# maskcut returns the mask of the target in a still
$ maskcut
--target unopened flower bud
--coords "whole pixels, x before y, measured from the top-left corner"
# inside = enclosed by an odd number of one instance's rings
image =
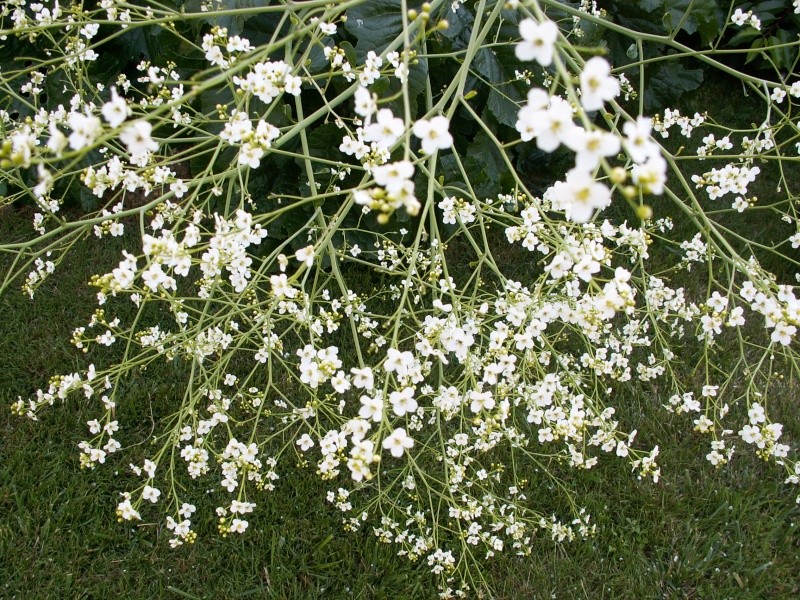
[[[614,184],[619,185],[625,182],[627,178],[627,171],[623,168],[619,166],[612,169],[610,175],[610,179]]]

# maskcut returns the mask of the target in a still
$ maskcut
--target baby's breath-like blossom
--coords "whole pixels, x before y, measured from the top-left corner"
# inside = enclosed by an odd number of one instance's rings
[[[565,211],[567,218],[573,222],[584,223],[590,219],[595,210],[607,207],[611,201],[610,191],[605,185],[595,180],[590,173],[578,170],[572,170],[567,175],[565,181],[557,183],[547,191],[555,209]]]
[[[298,249],[295,254],[295,258],[302,263],[304,263],[307,267],[311,267],[313,265],[315,256],[315,250],[313,244],[305,247]]]
[[[577,169],[588,171],[595,169],[603,158],[614,156],[619,152],[621,147],[619,138],[611,133],[598,130],[587,131],[580,127],[574,127],[564,137],[563,142],[567,147],[576,152],[575,165]]]
[[[377,184],[382,186],[390,193],[398,192],[402,189],[406,182],[410,180],[414,173],[414,166],[408,161],[402,160],[397,162],[379,166],[373,168],[372,174]]]
[[[393,411],[396,416],[401,417],[407,414],[412,413],[418,408],[418,404],[414,396],[415,391],[413,387],[406,387],[401,390],[397,390],[390,393],[389,398]]]
[[[335,23],[330,23],[320,22],[319,27],[320,31],[326,35],[330,36],[335,35],[337,31],[337,27]]]
[[[364,128],[364,140],[367,142],[376,142],[384,147],[389,148],[401,137],[405,130],[405,126],[403,120],[394,116],[390,109],[385,108],[378,111],[374,122]]]
[[[536,138],[537,147],[546,152],[553,152],[568,138],[572,136],[573,129],[577,127],[573,121],[573,110],[570,104],[558,96],[547,99],[546,92],[536,89],[530,91],[528,95],[528,104],[519,111],[516,129],[521,132],[523,141]]]
[[[141,516],[139,512],[134,509],[131,503],[129,495],[125,495],[122,501],[117,505],[117,514],[120,520],[124,520],[128,521],[133,520],[141,520]]]
[[[595,56],[589,59],[580,74],[581,103],[586,110],[591,111],[600,109],[606,101],[614,99],[620,93],[620,86],[618,81],[610,72],[610,65],[604,58]]]
[[[774,87],[770,95],[771,100],[778,104],[782,103],[785,98],[787,94],[786,90],[781,87]]]
[[[391,434],[383,440],[382,445],[383,448],[389,451],[392,456],[398,458],[402,457],[405,451],[410,450],[414,445],[414,441],[407,433],[405,428],[400,427],[393,430]]]
[[[67,121],[72,131],[68,138],[69,147],[75,150],[79,150],[85,147],[92,145],[102,131],[102,125],[100,119],[94,116],[81,113],[74,112],[69,114]]]
[[[556,24],[548,19],[538,23],[529,17],[520,22],[519,28],[522,41],[515,45],[515,53],[518,59],[522,61],[536,60],[541,65],[545,67],[552,63],[555,43],[558,36],[558,28]]]
[[[161,495],[161,491],[156,488],[152,487],[148,485],[145,485],[142,494],[142,498],[151,502],[152,503],[156,503]]]
[[[738,26],[743,26],[746,22],[757,31],[761,29],[761,21],[759,17],[754,14],[752,10],[750,10],[745,13],[741,8],[737,8],[731,17],[731,22]]]
[[[736,210],[783,218],[766,251],[788,258],[800,244],[800,226],[784,183],[759,202],[752,192],[763,157],[781,162],[793,148],[799,81],[776,79],[746,101],[764,107],[764,117],[735,130],[702,114],[668,108],[651,118],[625,112],[613,100],[645,93],[590,50],[607,20],[595,0],[571,3],[591,23],[559,17],[565,36],[536,3],[513,1],[477,16],[473,3],[456,1],[458,25],[480,19],[481,30],[466,36],[423,7],[409,14],[412,32],[369,50],[361,33],[371,24],[348,5],[331,2],[303,21],[302,3],[285,3],[285,18],[299,26],[249,39],[212,24],[193,34],[205,66],[154,55],[106,82],[86,77],[86,66],[129,24],[144,32],[171,12],[100,0],[96,14],[13,0],[8,35],[31,36],[24,69],[0,73],[23,97],[26,110],[0,109],[1,153],[8,202],[30,196],[35,232],[16,263],[30,295],[65,263],[60,249],[86,234],[127,244],[116,265],[90,279],[99,306],[70,338],[75,347],[112,363],[52,377],[45,388],[12,403],[13,412],[35,419],[39,410],[76,394],[95,408],[85,420],[90,438],[78,445],[80,465],[89,470],[112,461],[136,428],[124,424],[125,377],[156,360],[183,365],[175,419],[146,434],[145,457],[134,459],[132,492],[118,499],[117,518],[131,521],[161,511],[171,547],[194,543],[193,519],[207,518],[186,484],[194,483],[216,499],[204,503],[222,536],[249,532],[248,517],[281,479],[278,463],[309,469],[348,530],[368,532],[440,577],[442,597],[481,595],[459,583],[472,577],[475,557],[529,553],[542,533],[560,542],[593,535],[594,526],[579,508],[565,519],[543,515],[532,488],[570,469],[592,469],[606,458],[625,461],[638,476],[659,480],[658,449],[644,450],[612,406],[633,385],[669,390],[665,406],[687,430],[708,437],[705,458],[718,467],[730,462],[735,442],[787,468],[787,482],[800,483],[800,468],[766,409],[768,380],[795,364],[800,305],[794,273],[770,273],[748,254],[748,227],[735,227]],[[486,71],[486,61],[505,44],[529,64],[503,82]],[[97,198],[99,210],[76,220],[64,207],[74,185]],[[746,335],[746,351],[728,366],[713,349]],[[678,287],[674,273],[702,268],[703,291]],[[686,356],[698,357],[691,370],[709,376],[689,392],[682,377]],[[59,107],[48,86],[53,72],[69,91]],[[667,137],[675,125],[685,138],[662,148],[651,135]],[[733,22],[756,27],[756,15],[731,8]],[[612,202],[612,189],[625,199],[619,209],[602,212]],[[103,347],[126,346],[122,363]],[[574,507],[578,498],[555,498],[553,506]],[[531,89],[515,106],[522,83]],[[507,25],[518,8],[519,28]],[[432,47],[438,38],[454,52]],[[64,47],[47,49],[53,35]]]
[[[637,185],[641,187],[644,192],[659,195],[663,194],[664,188],[667,178],[667,163],[665,159],[659,155],[653,155],[644,163],[634,165],[631,172],[631,180]]]
[[[247,520],[237,518],[233,518],[231,522],[230,527],[230,531],[233,533],[244,533],[248,527],[249,524]]]
[[[149,122],[142,120],[137,120],[123,129],[119,136],[120,141],[125,145],[130,155],[134,157],[145,155],[149,153],[157,151],[159,147],[158,143],[151,138],[152,126]]]
[[[623,131],[627,137],[622,142],[625,149],[628,153],[633,161],[639,164],[643,164],[650,158],[656,156],[660,156],[660,150],[658,144],[654,142],[650,136],[652,129],[652,120],[646,117],[637,117],[636,121],[628,121],[623,126]]]
[[[738,26],[742,26],[746,21],[752,13],[744,13],[741,8],[737,8],[735,12],[731,15],[731,22]]]
[[[377,110],[377,104],[374,96],[367,88],[362,86],[357,89],[354,96],[355,102],[355,111],[359,116],[369,119]]]
[[[360,417],[367,420],[371,420],[375,422],[380,422],[383,417],[384,403],[382,398],[380,395],[374,396],[362,395],[360,399],[361,406],[358,413]]]
[[[422,150],[427,154],[432,154],[438,150],[449,149],[453,143],[453,138],[449,131],[449,122],[447,118],[441,115],[436,116],[429,120],[421,119],[415,122],[412,130],[415,136],[421,140]]]
[[[314,446],[314,441],[308,434],[304,434],[298,438],[295,443],[303,452],[307,451]]]
[[[374,376],[371,367],[358,368],[354,367],[351,370],[353,385],[360,389],[364,389],[368,391],[372,390],[374,386]]]
[[[101,112],[107,123],[112,127],[118,127],[126,120],[132,112],[125,99],[118,95],[116,88],[111,87],[111,100],[102,106]]]

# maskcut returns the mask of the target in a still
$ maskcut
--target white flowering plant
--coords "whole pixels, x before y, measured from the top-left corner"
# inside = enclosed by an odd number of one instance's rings
[[[97,408],[78,449],[82,468],[125,463],[125,381],[155,361],[171,361],[184,389],[171,416],[156,423],[146,457],[128,466],[137,483],[122,491],[116,510],[120,521],[162,517],[174,548],[197,540],[197,521],[215,521],[221,535],[246,534],[249,515],[267,502],[286,469],[309,468],[347,530],[367,529],[403,556],[430,566],[444,598],[483,588],[482,562],[503,551],[526,556],[537,534],[563,541],[592,536],[596,526],[567,482],[570,470],[590,470],[603,460],[626,460],[635,477],[659,483],[659,440],[637,438],[636,424],[620,422],[616,405],[631,389],[654,398],[652,419],[662,410],[680,415],[689,431],[708,441],[708,461],[721,468],[750,449],[793,484],[800,483],[800,469],[790,435],[770,412],[770,393],[778,379],[793,380],[798,374],[798,186],[800,82],[778,64],[771,79],[744,70],[721,49],[694,49],[676,35],[690,24],[717,42],[740,14],[696,13],[705,3],[669,4],[673,22],[666,34],[614,21],[597,3],[544,0],[410,3],[406,0],[274,2],[219,1],[101,2],[95,6],[12,0],[0,12],[0,150],[2,203],[33,209],[28,239],[0,244],[15,259],[0,289],[20,283],[31,298],[80,239],[122,237],[127,245],[116,268],[92,277],[99,307],[71,339],[85,357],[85,369],[52,377],[47,386],[13,403],[12,411],[35,420],[43,408],[76,395]],[[705,113],[685,114],[671,102],[700,85],[695,73],[716,74],[746,91],[758,123],[726,124]],[[545,507],[529,500],[529,490],[552,480],[563,495]],[[216,507],[204,516],[192,502],[198,489],[213,487]],[[752,189],[766,179],[772,196],[758,199]],[[117,317],[121,306],[134,306],[132,320]],[[797,40],[779,47],[798,58]]]

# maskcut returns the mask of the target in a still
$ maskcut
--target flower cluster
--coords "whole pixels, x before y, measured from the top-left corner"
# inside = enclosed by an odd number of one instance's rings
[[[189,16],[210,25],[199,30],[186,63],[151,54],[105,85],[96,85],[92,64],[117,33],[156,26],[180,40],[189,33],[150,9],[105,0],[80,14],[42,3],[0,12],[10,34],[48,48],[18,75],[0,74],[0,86],[19,102],[0,106],[0,180],[10,202],[29,202],[34,212],[31,243],[0,245],[19,254],[17,270],[29,295],[53,275],[78,236],[125,244],[114,266],[91,277],[99,306],[71,338],[90,366],[56,377],[11,409],[34,420],[40,410],[74,394],[89,400],[88,436],[78,447],[82,468],[118,461],[132,432],[126,378],[159,360],[185,379],[170,416],[159,422],[115,510],[120,521],[144,520],[161,510],[171,546],[194,543],[205,512],[196,490],[207,490],[219,535],[242,534],[289,469],[309,469],[348,530],[368,529],[406,558],[428,566],[447,595],[466,595],[476,557],[530,553],[535,535],[566,541],[593,536],[596,528],[564,474],[595,469],[603,460],[622,460],[637,477],[656,483],[669,471],[651,434],[638,432],[620,399],[628,392],[664,394],[660,403],[706,444],[706,459],[718,468],[733,462],[738,444],[785,468],[790,484],[800,480],[787,430],[767,416],[764,393],[781,367],[796,373],[800,301],[794,272],[771,273],[758,261],[769,252],[794,269],[800,233],[793,186],[782,168],[778,185],[785,197],[757,202],[756,193],[796,142],[797,126],[790,120],[800,82],[754,86],[751,101],[766,113],[758,125],[734,130],[705,115],[669,108],[651,118],[634,110],[635,73],[583,47],[586,23],[601,28],[607,14],[587,0],[563,26],[545,2],[509,2],[481,16],[481,28],[470,32],[469,3],[453,3],[455,33],[432,6],[397,17],[397,30],[373,31],[366,3],[289,3],[271,34],[227,20],[228,30],[200,11]],[[742,211],[763,206],[779,218],[774,240],[732,222]],[[513,47],[517,77],[502,75],[494,53],[502,42]],[[552,481],[568,499],[548,505],[536,491]],[[732,23],[760,27],[758,17],[737,8]],[[98,208],[76,217],[65,205],[77,198]],[[58,50],[41,33],[65,24]],[[124,346],[125,361],[106,363],[108,347]],[[726,366],[717,351],[729,345],[737,360]],[[619,25],[617,34],[641,42],[639,34]],[[669,139],[676,126],[685,140]]]
[[[731,16],[731,22],[740,27],[745,25],[746,23],[755,30],[760,31],[761,27],[761,20],[750,10],[745,13],[741,8],[737,8],[735,12]]]

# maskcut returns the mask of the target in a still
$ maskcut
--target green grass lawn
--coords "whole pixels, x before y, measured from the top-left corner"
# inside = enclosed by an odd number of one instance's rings
[[[262,499],[245,535],[222,539],[207,525],[196,544],[173,550],[167,544],[168,533],[161,522],[117,523],[113,511],[137,448],[114,455],[93,473],[80,471],[77,446],[93,413],[83,400],[75,399],[44,412],[38,424],[0,411],[0,598],[73,598],[434,598],[435,589],[425,567],[394,556],[392,548],[379,543],[367,530],[353,535],[342,531],[337,513],[322,499],[318,478],[309,470],[297,469],[284,474],[272,496]],[[800,594],[800,510],[793,500],[798,492],[783,484],[780,471],[743,451],[727,470],[715,470],[704,458],[708,440],[686,434],[687,424],[657,407],[664,401],[656,393],[635,395],[618,402],[622,424],[639,430],[640,444],[662,446],[663,478],[659,484],[639,482],[622,462],[607,460],[594,471],[570,474],[568,481],[600,527],[595,539],[557,547],[547,538],[537,539],[530,558],[504,557],[488,565],[488,576],[498,598],[793,598]],[[124,241],[117,240],[101,247],[89,241],[78,244],[59,274],[40,290],[33,303],[16,288],[0,298],[0,400],[4,406],[46,384],[49,375],[78,369],[81,357],[68,342],[72,329],[83,324],[94,308],[94,292],[84,281],[116,263]],[[170,408],[167,399],[180,383],[165,364],[140,373],[130,385],[125,403],[129,421],[141,424],[136,439],[146,439],[153,420]],[[0,220],[0,237],[7,240],[28,226],[28,214],[4,212]],[[783,419],[787,438],[800,439],[800,419],[787,398]],[[530,490],[531,500],[547,503],[553,491],[546,486]],[[203,503],[202,489],[194,502]]]

